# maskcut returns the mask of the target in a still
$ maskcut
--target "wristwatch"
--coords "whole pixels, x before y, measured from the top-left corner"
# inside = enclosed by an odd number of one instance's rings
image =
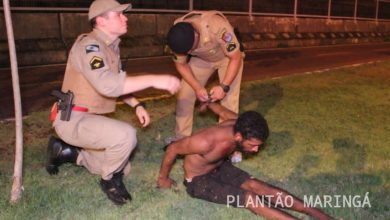
[[[230,86],[226,85],[221,83],[220,85],[225,93],[228,93],[230,89]]]
[[[146,108],[146,104],[144,102],[140,102],[134,106],[134,110],[135,109],[138,107],[143,106],[141,107]]]

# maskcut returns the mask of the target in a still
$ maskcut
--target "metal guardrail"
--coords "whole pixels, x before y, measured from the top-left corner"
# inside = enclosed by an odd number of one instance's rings
[[[253,0],[248,0],[248,12],[238,11],[220,11],[225,14],[236,15],[248,15],[250,20],[253,20],[253,16],[264,16],[287,17],[293,17],[296,23],[298,18],[325,18],[329,20],[336,19],[354,20],[356,22],[357,20],[382,21],[390,21],[390,18],[379,18],[378,15],[379,15],[380,3],[389,3],[390,5],[390,0],[375,0],[375,18],[358,17],[358,6],[359,0],[355,0],[353,16],[335,16],[331,14],[332,10],[332,0],[328,0],[327,15],[301,14],[298,12],[298,8],[300,0],[294,0],[294,6],[293,13],[277,13],[255,12],[253,10]],[[11,7],[11,11],[30,11],[51,12],[55,11],[74,12],[87,12],[89,8],[80,8],[58,7]],[[143,12],[150,13],[186,13],[190,11],[194,10],[194,0],[188,0],[188,10],[162,9],[150,9],[144,8],[140,9],[134,8],[131,10],[132,12],[143,13]]]

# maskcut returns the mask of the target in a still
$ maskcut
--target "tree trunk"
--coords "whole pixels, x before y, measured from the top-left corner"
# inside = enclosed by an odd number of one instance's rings
[[[16,133],[15,152],[15,159],[13,179],[13,183],[11,193],[11,203],[17,203],[20,199],[22,195],[22,188],[23,190],[22,181],[23,153],[23,138],[21,101],[20,92],[18,71],[17,66],[17,62],[15,46],[11,17],[10,13],[9,0],[3,0],[4,15],[5,17],[9,50],[12,76],[13,90],[14,97],[15,115],[15,129]]]

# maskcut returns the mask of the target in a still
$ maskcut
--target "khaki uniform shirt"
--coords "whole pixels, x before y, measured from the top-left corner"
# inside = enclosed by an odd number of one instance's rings
[[[181,22],[186,22],[190,23],[199,34],[199,40],[198,47],[194,50],[190,52],[190,55],[195,56],[199,58],[208,62],[216,62],[222,60],[230,54],[235,52],[240,49],[239,42],[234,34],[234,30],[226,18],[221,12],[215,11],[193,11],[175,20],[174,24]],[[173,59],[175,62],[182,63],[187,63],[187,55],[174,54]]]
[[[74,94],[74,104],[80,106],[88,108],[90,113],[103,114],[115,111],[116,103],[116,97],[122,95],[126,73],[121,70],[119,47],[120,38],[113,41],[108,38],[104,33],[95,28],[91,33],[80,35],[75,42],[72,47],[69,55],[62,87],[62,92],[72,91]]]

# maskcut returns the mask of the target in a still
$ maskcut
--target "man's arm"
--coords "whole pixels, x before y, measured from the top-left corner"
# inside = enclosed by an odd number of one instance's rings
[[[186,137],[176,142],[171,143],[166,150],[163,160],[161,164],[160,170],[157,182],[157,186],[160,188],[170,188],[175,182],[169,178],[169,174],[175,161],[177,156],[179,155],[200,154],[204,154],[210,151],[211,141],[213,140],[209,140],[208,137],[205,137],[206,132],[202,132],[189,137]]]
[[[148,126],[150,122],[150,118],[149,114],[142,104],[140,106],[141,102],[137,100],[134,96],[130,95],[126,95],[128,96],[123,96],[122,99],[125,103],[134,108],[135,106],[135,112],[139,120],[143,127],[144,127]]]
[[[238,118],[238,114],[217,103],[215,103],[211,102],[213,103],[205,103],[209,109],[221,118],[221,120],[225,121],[228,120],[235,120]]]
[[[99,93],[107,97],[117,97],[125,95],[151,87],[168,91],[172,94],[176,93],[180,87],[180,81],[176,76],[165,74],[164,75],[158,74],[149,74],[134,76],[129,76],[123,71],[116,72],[107,64],[111,61],[104,52],[99,49],[99,47],[104,47],[104,45],[99,45],[100,43],[94,40],[87,41],[78,43],[73,52],[70,56],[70,58],[75,64],[76,69],[80,71],[83,75]],[[93,51],[86,50],[87,46],[93,48]]]
[[[221,80],[221,84],[230,86],[232,82],[233,82],[237,75],[241,66],[242,60],[242,53],[238,50],[235,51],[235,52],[228,55],[229,60],[228,67],[227,67],[224,79]],[[210,90],[212,101],[220,100],[224,98],[225,94],[226,95],[221,86],[217,85],[219,86],[215,86]]]
[[[222,83],[226,85],[230,85],[234,80],[236,77],[242,62],[242,53],[238,50],[233,53],[228,55],[229,59],[229,63],[226,72],[225,77],[222,81]]]
[[[194,90],[195,91],[202,88],[202,87],[196,78],[195,78],[193,73],[190,67],[187,63],[180,63],[176,62],[175,65],[175,66],[177,70],[183,78]]]
[[[124,96],[121,97],[123,101],[124,102],[129,105],[129,106],[134,107],[139,103],[141,103],[131,94]]]
[[[197,97],[200,101],[207,101],[208,97],[207,91],[199,82],[195,77],[193,72],[190,67],[187,63],[183,63],[175,62],[175,66],[177,70],[185,81],[193,88]]]
[[[170,92],[172,94],[176,93],[179,89],[180,87],[180,81],[177,77],[170,75],[155,75],[151,74],[149,75],[131,76],[127,76],[124,83],[122,96],[123,95],[131,93],[145,89],[151,87],[158,89],[166,90]]]

